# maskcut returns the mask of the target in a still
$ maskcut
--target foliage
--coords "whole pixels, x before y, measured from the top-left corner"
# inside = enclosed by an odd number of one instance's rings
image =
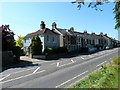
[[[30,52],[34,55],[38,55],[42,54],[42,43],[38,35],[37,36],[32,38],[30,46]]]
[[[16,46],[18,46],[22,48],[23,46],[23,41],[22,41],[24,36],[20,36],[22,35],[18,36],[18,39],[14,42],[16,42]]]
[[[89,76],[85,78],[76,84],[71,87],[74,88],[118,88],[118,73],[120,73],[120,71],[118,71],[120,68],[120,63],[119,65],[120,61],[120,57],[115,57],[117,58],[114,58],[112,62],[105,66],[101,66],[103,67],[98,71],[97,72],[90,75],[87,75]]]
[[[9,25],[3,25],[0,27],[0,31],[2,34],[2,44],[3,48],[2,46],[2,51],[5,51],[12,50],[12,47],[15,45],[14,40],[14,33],[9,29]]]
[[[19,58],[21,54],[21,48],[18,46],[14,46],[12,50],[13,54],[14,56],[15,54],[15,61],[17,61],[21,58]]]
[[[105,3],[108,3],[110,1],[108,0],[97,0],[93,1],[91,0],[90,4],[89,2],[87,6],[88,7],[96,9],[94,10],[104,11],[97,6],[102,5]],[[77,3],[78,4],[77,6],[79,9],[83,6],[81,5],[85,5],[85,0],[77,0],[72,2],[73,3]]]
[[[43,53],[46,55],[51,55],[55,54],[54,49],[52,48],[45,48]]]
[[[115,1],[115,6],[113,10],[114,10],[115,15],[114,19],[115,17],[116,22],[115,29],[116,29],[120,28],[120,1],[116,2]]]
[[[115,15],[114,19],[115,17],[116,22],[115,29],[119,29],[120,27],[120,1],[115,1],[115,6],[113,10],[114,10]],[[100,5],[104,5],[102,4],[107,3],[111,0],[92,0],[94,1],[90,0],[92,1],[86,6],[88,7],[96,9],[94,10],[104,11],[97,7]],[[79,9],[83,6],[81,5],[85,5],[85,0],[78,0],[71,2],[73,3],[77,3],[77,6]]]
[[[45,56],[47,54],[48,55],[59,54],[63,53],[67,53],[68,51],[66,47],[61,47],[57,48],[45,48],[44,51]]]
[[[80,50],[80,52],[88,52],[88,47],[81,47]]]
[[[14,56],[15,54],[16,60],[15,58],[16,61],[19,60],[20,54],[20,47],[14,45],[16,44],[14,39],[14,35],[13,30],[12,32],[9,28],[9,25],[2,25],[0,28],[0,32],[2,32],[2,51],[12,51],[13,53]]]
[[[100,45],[95,45],[94,47],[98,49],[96,50],[99,50],[101,46]]]
[[[53,51],[56,53],[67,53],[68,51],[69,50],[65,47],[61,47],[57,48]]]

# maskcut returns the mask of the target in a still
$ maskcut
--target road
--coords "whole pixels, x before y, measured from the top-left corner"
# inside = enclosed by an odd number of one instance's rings
[[[35,62],[33,63],[38,65],[34,66],[32,66],[28,68],[27,67],[21,68],[15,68],[11,70],[7,70],[3,72],[2,71],[2,76],[0,79],[1,82],[0,83],[2,86],[2,88],[64,88],[68,87],[78,81],[92,72],[96,70],[102,66],[100,65],[103,65],[110,62],[111,61],[113,57],[118,56],[118,52],[119,48],[113,48],[115,49],[106,50],[95,53],[88,55],[79,55],[75,57],[67,58],[62,58],[58,60],[47,61],[43,61]]]

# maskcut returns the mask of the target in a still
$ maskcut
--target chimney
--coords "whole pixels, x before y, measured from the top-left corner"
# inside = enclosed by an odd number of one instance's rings
[[[41,21],[40,28],[40,29],[44,29],[45,27],[44,21]]]
[[[52,24],[52,29],[58,28],[57,27],[57,25],[54,21]]]
[[[87,35],[87,29],[86,31],[85,29],[84,34],[86,33]]]
[[[103,35],[103,32],[100,32],[100,35]]]
[[[90,33],[93,35],[95,35],[95,32]]]
[[[74,27],[72,27],[71,26],[70,31],[74,31]]]
[[[107,36],[107,34],[104,35]]]

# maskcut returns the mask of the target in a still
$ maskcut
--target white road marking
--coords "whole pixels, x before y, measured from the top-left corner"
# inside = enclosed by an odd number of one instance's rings
[[[27,77],[34,74],[35,73],[31,73],[31,74],[26,75],[16,78],[5,81],[4,81],[0,83],[5,83],[15,80],[22,78]],[[41,70],[43,71],[36,72],[36,74],[39,73],[44,72],[46,70]]]
[[[80,58],[85,59],[83,57]]]
[[[84,74],[88,72],[89,71],[86,71],[82,73],[68,80],[64,82],[59,85],[56,86],[56,88],[57,88],[73,80]]]
[[[101,63],[96,66],[97,67],[98,67],[105,63],[107,61],[105,61]]]
[[[33,73],[33,74],[37,72],[39,68],[40,70],[40,68],[39,66]]]
[[[8,75],[0,79],[0,81],[1,81],[6,78],[10,76],[10,74],[8,74]]]
[[[29,69],[23,70],[16,72],[8,73],[10,74],[14,74],[26,71],[31,70],[37,68],[35,67]],[[6,75],[6,74],[5,73],[5,75]]]
[[[59,67],[65,66],[73,63],[68,63],[66,64],[60,65]]]
[[[90,57],[92,57],[92,55],[87,55]]]
[[[59,62],[57,62],[57,68],[59,66]]]
[[[74,60],[72,59],[71,60],[74,64]]]

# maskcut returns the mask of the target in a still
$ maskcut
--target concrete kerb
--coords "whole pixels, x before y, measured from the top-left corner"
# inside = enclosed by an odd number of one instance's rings
[[[22,56],[21,55],[20,60],[30,61],[33,62],[37,61],[41,61],[41,59],[34,59],[27,56]]]

